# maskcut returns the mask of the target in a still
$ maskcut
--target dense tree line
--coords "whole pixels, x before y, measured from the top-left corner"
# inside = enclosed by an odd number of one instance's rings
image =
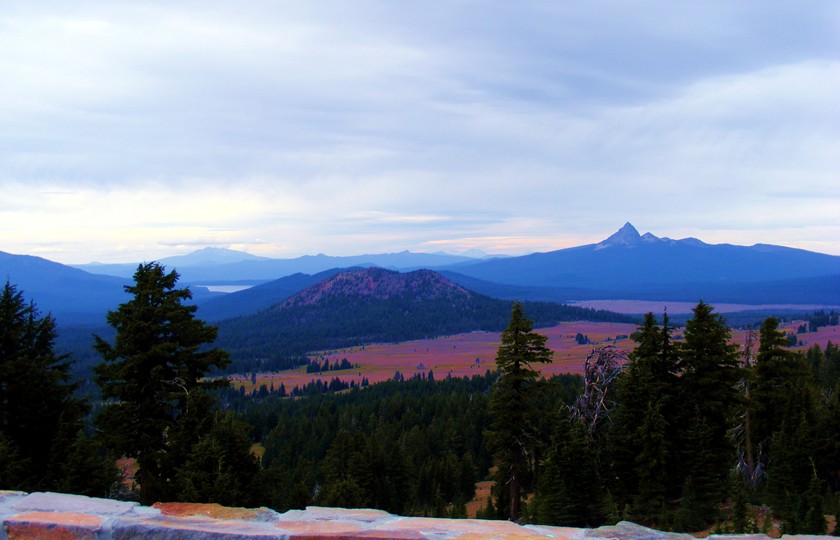
[[[484,443],[484,432],[489,426],[488,396],[496,375],[488,374],[471,378],[450,378],[437,381],[417,376],[399,382],[394,380],[340,394],[320,393],[301,399],[284,399],[274,394],[258,400],[247,398],[232,390],[223,391],[220,400],[227,408],[240,414],[253,428],[253,437],[263,445],[261,490],[264,504],[278,509],[299,508],[309,504],[380,508],[402,514],[465,516],[464,504],[473,497],[476,481],[483,478],[492,464],[492,458]],[[559,403],[570,403],[579,390],[580,377],[562,376],[545,383],[547,396]]]
[[[358,364],[353,364],[348,361],[346,357],[341,359],[340,363],[337,359],[334,363],[330,364],[328,359],[324,359],[323,363],[316,359],[310,359],[307,364],[306,371],[307,374],[316,373],[323,373],[333,371],[337,371],[355,369],[359,368]]]
[[[725,519],[740,532],[760,529],[756,517],[747,515],[746,502],[769,505],[789,533],[825,533],[826,524],[823,514],[836,511],[840,458],[838,378],[840,355],[836,346],[829,344],[825,351],[814,345],[806,355],[787,349],[788,340],[773,317],[766,320],[759,331],[757,348],[748,344],[744,349],[732,344],[729,328],[707,303],[700,303],[687,323],[683,340],[675,341],[666,315],[660,325],[651,313],[632,337],[637,344],[626,366],[611,388],[610,419],[589,432],[576,414],[559,410],[551,438],[534,441],[533,452],[540,448],[546,459],[535,464],[533,490],[537,493],[523,518],[535,522],[579,526],[593,526],[623,518],[667,529],[695,531]],[[734,515],[724,515],[720,510],[727,501],[734,505]],[[497,492],[498,504],[505,498]]]

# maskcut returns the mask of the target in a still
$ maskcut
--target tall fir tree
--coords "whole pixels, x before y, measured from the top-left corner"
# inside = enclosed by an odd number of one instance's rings
[[[666,495],[667,491],[669,447],[668,434],[668,425],[660,409],[659,402],[649,401],[647,410],[637,431],[637,436],[639,451],[636,457],[636,473],[639,483],[638,491],[633,508],[634,515],[638,516],[644,521],[649,522],[662,516],[665,511]]]
[[[695,425],[687,434],[702,430],[706,435],[682,441],[683,453],[689,452],[693,458],[704,456],[700,461],[706,463],[702,480],[696,474],[692,479],[698,500],[721,500],[727,491],[729,471],[735,462],[734,445],[727,431],[734,425],[733,413],[740,397],[737,385],[741,378],[738,347],[731,343],[731,333],[722,316],[713,312],[713,307],[701,301],[693,310],[693,317],[687,321],[684,340],[679,346],[680,366],[682,372],[680,404],[684,412],[694,413],[694,418],[689,417],[688,425]]]
[[[676,433],[681,424],[680,408],[678,404],[679,380],[677,373],[677,358],[666,313],[661,328],[652,313],[648,313],[639,328],[631,337],[637,344],[629,356],[629,362],[619,380],[617,395],[618,405],[611,417],[613,421],[607,433],[609,459],[605,461],[612,467],[610,488],[619,505],[630,505],[636,519],[647,522],[659,515],[662,499],[667,494],[678,495],[683,476],[673,444],[677,437]],[[645,462],[656,470],[645,470],[639,459],[642,454],[648,456]],[[664,481],[660,487],[654,487],[660,480]],[[640,485],[643,480],[646,484],[643,490]]]
[[[113,345],[96,335],[95,347],[105,360],[95,368],[96,378],[107,404],[96,419],[113,450],[138,459],[142,503],[177,498],[176,468],[182,465],[170,459],[173,449],[169,436],[179,430],[179,420],[185,412],[192,396],[210,383],[203,380],[213,367],[225,367],[230,360],[224,351],[204,347],[215,340],[217,329],[195,318],[196,306],[182,303],[192,298],[189,289],[176,289],[178,275],[176,271],[167,272],[161,264],[154,262],[140,265],[134,275],[134,284],[125,288],[133,297],[108,314],[107,321],[117,332]],[[196,441],[181,441],[187,447]]]
[[[767,447],[773,433],[779,428],[780,419],[784,417],[787,399],[792,391],[810,386],[813,380],[812,373],[807,360],[802,354],[787,349],[787,335],[778,329],[779,321],[771,316],[763,322],[759,332],[760,344],[754,368],[755,375],[750,400],[754,404],[753,437],[757,444]]]
[[[545,345],[547,337],[533,331],[533,322],[527,319],[520,303],[516,302],[513,307],[509,324],[501,336],[501,344],[497,353],[496,364],[499,377],[492,391],[490,400],[491,426],[487,433],[487,444],[497,461],[500,473],[508,487],[509,501],[508,519],[516,522],[520,517],[523,481],[533,457],[533,450],[538,442],[535,436],[534,420],[540,413],[535,401],[538,373],[535,369],[536,364],[551,363],[553,352]]]
[[[180,490],[179,499],[194,502],[216,503],[228,506],[253,506],[257,501],[257,483],[260,470],[259,463],[251,451],[251,442],[248,435],[251,426],[239,419],[231,412],[217,412],[212,417],[208,431],[199,435],[198,440],[192,447],[186,462],[177,469],[176,474]]]
[[[16,287],[7,282],[0,293],[0,482],[4,487],[29,490],[66,489],[104,496],[115,477],[116,470],[99,450],[85,442],[83,419],[88,409],[87,403],[74,395],[78,384],[70,381],[72,361],[68,356],[56,353],[54,346],[57,333],[55,320],[49,315],[41,316],[34,302],[27,302]],[[68,486],[66,478],[75,459],[82,459],[92,467],[89,474]]]
[[[604,492],[601,484],[591,440],[587,431],[582,424],[563,415],[557,423],[557,429],[548,452],[544,468],[540,476],[535,501],[537,510],[536,515],[539,523],[578,527],[594,527],[600,525],[603,520],[602,516]]]

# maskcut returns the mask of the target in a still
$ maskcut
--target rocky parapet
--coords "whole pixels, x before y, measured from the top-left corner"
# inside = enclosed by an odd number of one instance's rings
[[[377,510],[312,507],[280,513],[266,508],[254,509],[229,508],[214,504],[162,503],[147,508],[134,503],[65,494],[0,491],[0,540],[34,539],[53,540],[95,540],[149,538],[164,540],[255,539],[316,540],[326,539],[465,540],[590,539],[689,540],[692,536],[657,531],[626,522],[596,529],[581,529],[517,524],[503,521],[401,517]],[[765,539],[763,535],[726,538]]]

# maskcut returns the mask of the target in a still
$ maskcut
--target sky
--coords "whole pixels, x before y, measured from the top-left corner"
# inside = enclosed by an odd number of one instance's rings
[[[840,255],[840,8],[835,0],[800,2],[710,0],[701,2],[647,1],[370,1],[104,1],[2,0],[0,18],[0,251],[34,255],[65,263],[149,261],[210,246],[281,258],[320,253],[342,255],[404,251],[461,253],[471,249],[515,255],[599,242],[629,221],[644,234],[745,245],[769,243]]]

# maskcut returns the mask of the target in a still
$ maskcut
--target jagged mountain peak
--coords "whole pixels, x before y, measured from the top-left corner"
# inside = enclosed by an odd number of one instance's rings
[[[647,233],[642,237],[636,229],[629,221],[617,231],[606,239],[596,245],[594,249],[602,249],[615,246],[633,246],[638,244],[643,241],[648,242],[658,240],[654,235]]]
[[[342,272],[321,281],[303,290],[279,304],[278,308],[282,309],[294,306],[314,305],[329,299],[362,297],[380,300],[387,300],[395,298],[410,298],[418,300],[446,297],[465,297],[471,294],[465,289],[453,283],[436,272],[424,269],[403,273],[376,267],[362,269],[355,269]]]

